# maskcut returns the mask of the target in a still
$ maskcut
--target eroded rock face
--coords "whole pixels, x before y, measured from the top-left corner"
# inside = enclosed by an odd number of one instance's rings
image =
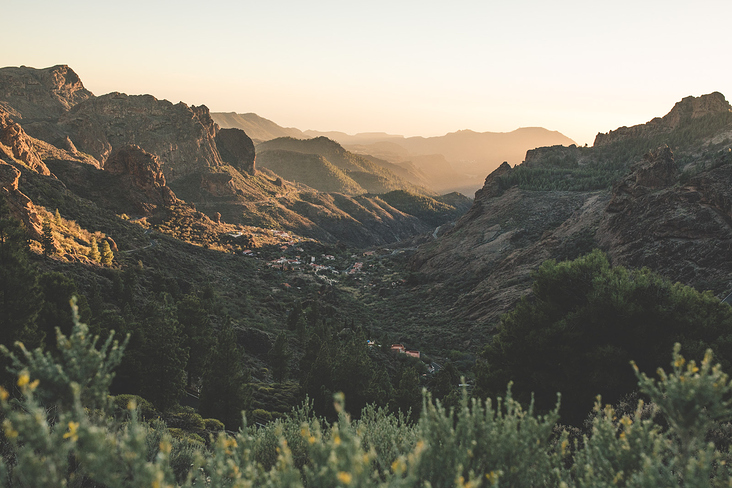
[[[670,112],[663,117],[657,117],[645,124],[628,127],[622,127],[607,133],[598,133],[594,142],[595,147],[605,146],[626,139],[651,136],[672,131],[683,124],[705,116],[731,112],[732,108],[721,93],[715,92],[697,97],[689,96],[676,103]]]
[[[78,150],[91,154],[100,161],[105,161],[114,149],[130,144],[137,145],[149,153],[155,154],[161,160],[161,168],[168,180],[173,180],[199,170],[203,167],[213,167],[223,165],[215,143],[216,128],[206,107],[190,107],[183,103],[173,104],[165,100],[159,100],[149,95],[131,96],[120,93],[112,93],[94,98],[76,106],[59,120],[58,126],[68,134]]]
[[[678,173],[672,152],[666,145],[645,155],[641,161],[633,165],[629,174],[614,185],[612,199],[608,206],[607,212],[622,212],[632,200],[652,191],[668,187],[675,183]]]
[[[20,125],[12,121],[8,114],[0,109],[0,152],[6,153],[6,156],[21,161],[34,170],[41,174],[50,175],[50,171],[33,149],[31,145],[28,137]]]
[[[235,128],[220,129],[216,135],[215,141],[222,160],[234,167],[241,172],[245,172],[250,174],[254,174],[255,164],[255,149],[252,141],[243,130]]]
[[[483,187],[476,192],[475,197],[476,200],[496,197],[503,193],[504,189],[500,185],[499,177],[511,171],[511,167],[509,163],[504,161],[502,164],[487,176]]]
[[[166,180],[161,170],[160,160],[153,154],[148,153],[137,145],[127,145],[115,150],[104,164],[104,171],[120,176],[121,180],[129,190],[138,204],[140,213],[149,214],[157,207],[170,206],[178,201],[175,195],[166,184]]]
[[[38,214],[32,201],[24,194],[19,189],[19,181],[21,173],[18,169],[7,163],[0,161],[0,193],[6,200],[9,206],[11,214],[23,222],[31,238],[36,240],[40,240],[42,235],[42,219]]]

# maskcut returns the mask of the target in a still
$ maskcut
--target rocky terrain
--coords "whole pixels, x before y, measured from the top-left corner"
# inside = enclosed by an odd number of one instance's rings
[[[104,208],[113,209],[137,218],[154,216],[164,221],[165,210],[184,202],[200,210],[191,214],[231,224],[279,228],[328,242],[341,241],[359,245],[383,244],[429,231],[431,225],[394,208],[376,196],[356,196],[368,191],[379,193],[397,188],[417,189],[372,162],[347,154],[335,141],[318,141],[321,146],[332,146],[331,159],[337,153],[354,163],[351,176],[359,181],[348,187],[333,186],[324,191],[341,191],[351,196],[318,194],[311,188],[289,182],[268,170],[258,171],[255,167],[256,152],[253,142],[240,128],[219,128],[206,107],[172,103],[147,95],[128,95],[116,92],[96,97],[84,87],[78,75],[68,66],[45,68],[0,68],[0,120],[3,150],[27,169],[59,179],[65,185]]]
[[[440,290],[435,284],[461,281],[468,284],[460,293],[450,313],[473,324],[474,331],[496,324],[501,314],[509,310],[520,297],[530,293],[531,273],[545,259],[572,259],[597,247],[606,252],[614,264],[637,268],[645,266],[673,280],[710,290],[722,299],[732,290],[732,171],[732,108],[720,94],[715,93],[697,98],[689,97],[676,104],[669,114],[645,124],[598,135],[594,148],[558,146],[530,150],[523,165],[514,168],[505,163],[488,176],[471,209],[449,230],[434,241],[421,246],[412,259],[412,267],[432,289]],[[588,168],[607,174],[624,173],[610,188],[586,191],[539,191],[528,189],[532,184],[531,175],[564,180]],[[655,144],[663,144],[646,153],[644,148]],[[694,141],[684,134],[699,134]]]

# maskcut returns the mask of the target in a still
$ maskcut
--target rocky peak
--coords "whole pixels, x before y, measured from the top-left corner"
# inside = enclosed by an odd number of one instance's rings
[[[255,164],[255,149],[252,141],[243,130],[235,128],[220,129],[215,137],[216,144],[222,160],[234,167],[241,172],[245,172],[250,174],[254,174]]]
[[[663,117],[656,117],[647,123],[629,127],[622,127],[607,133],[598,133],[594,142],[595,147],[608,145],[626,139],[644,137],[650,137],[655,135],[668,133],[697,119],[707,116],[732,112],[732,107],[721,93],[715,92],[697,97],[689,96],[676,103],[670,112]]]
[[[698,97],[689,96],[676,103],[672,109],[663,119],[664,123],[671,127],[676,127],[681,123],[690,120],[696,119],[707,115],[732,111],[732,106],[728,103],[723,94],[716,92]]]
[[[77,104],[92,97],[92,93],[85,88],[79,77],[68,65],[58,65],[48,68],[40,69],[30,68],[25,66],[0,68],[0,100],[4,101],[18,113],[23,120],[47,120],[56,118]]]
[[[508,173],[512,169],[509,163],[504,161],[502,164],[487,176],[483,187],[476,192],[475,197],[475,201],[491,198],[501,195],[504,190],[500,184],[500,176]]]

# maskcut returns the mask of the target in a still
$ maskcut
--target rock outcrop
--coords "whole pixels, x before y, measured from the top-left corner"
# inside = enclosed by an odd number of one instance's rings
[[[42,219],[38,214],[32,201],[23,193],[19,189],[19,182],[22,172],[10,164],[0,161],[0,192],[5,199],[9,206],[11,214],[23,222],[31,238],[40,241],[42,234]]]
[[[220,129],[216,135],[215,140],[221,159],[241,172],[245,172],[253,175],[255,170],[255,150],[253,142],[243,130],[235,128],[229,128],[227,129]]]
[[[75,105],[92,97],[92,93],[86,89],[77,74],[69,67],[65,65],[60,65],[49,68],[36,69],[23,66],[0,68],[0,99],[6,106],[10,106],[21,123],[25,124],[36,121],[55,120]]]
[[[628,202],[652,191],[668,187],[677,181],[678,172],[672,152],[666,145],[645,155],[641,161],[632,166],[630,174],[616,183],[613,189],[613,197],[608,206],[607,212],[620,212],[624,210]]]
[[[4,154],[5,157],[14,159],[23,163],[33,170],[41,174],[50,175],[50,171],[35,151],[32,146],[31,142],[21,126],[11,120],[8,113],[0,109],[0,158]]]
[[[161,165],[158,158],[135,145],[128,145],[116,149],[106,161],[104,171],[119,176],[122,184],[134,196],[133,200],[137,202],[140,213],[148,215],[158,208],[175,204],[178,200],[172,190],[166,185],[166,181],[161,169]]]
[[[504,161],[503,163],[486,177],[484,185],[481,189],[476,192],[475,196],[475,200],[492,198],[498,196],[503,193],[504,189],[501,186],[500,181],[500,177],[510,172],[512,168],[509,163]]]
[[[594,142],[594,147],[606,146],[623,140],[635,138],[648,138],[656,135],[670,132],[703,117],[732,113],[732,107],[721,93],[714,92],[698,97],[689,96],[676,103],[670,112],[663,117],[657,117],[644,124],[628,127],[622,127],[607,133],[598,133]]]

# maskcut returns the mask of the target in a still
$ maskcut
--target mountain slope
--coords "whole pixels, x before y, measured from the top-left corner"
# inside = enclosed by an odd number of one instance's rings
[[[257,142],[262,142],[281,137],[291,137],[303,139],[308,137],[301,130],[294,128],[284,128],[272,121],[264,118],[254,113],[239,114],[232,112],[226,113],[216,112],[212,112],[211,117],[221,128],[237,128],[245,131],[251,138]]]
[[[319,191],[326,192],[337,192],[352,195],[367,193],[361,186],[319,154],[305,154],[292,151],[278,150],[267,150],[257,153],[257,164],[259,168],[266,168],[288,180],[304,184]]]
[[[523,296],[530,292],[531,273],[544,259],[572,259],[597,247],[608,253],[613,263],[631,267],[646,266],[672,280],[710,290],[722,298],[732,289],[732,260],[728,259],[732,244],[732,180],[732,118],[729,105],[716,94],[682,100],[665,118],[598,136],[598,143],[591,148],[549,147],[528,152],[525,163],[513,168],[505,163],[488,176],[471,209],[453,227],[437,239],[420,247],[412,261],[412,268],[428,289],[441,282],[441,294],[453,289],[447,302],[454,304],[443,320],[458,316],[472,325],[474,333],[491,326]],[[672,143],[675,152],[665,146],[649,152],[645,148],[660,143]],[[572,192],[560,188],[577,188]]]
[[[418,187],[406,181],[384,167],[375,163],[364,157],[348,152],[338,143],[324,137],[318,137],[313,139],[303,140],[288,138],[279,138],[259,144],[257,148],[260,152],[277,149],[308,154],[318,154],[343,172],[370,193],[383,193],[394,190],[401,189],[419,193],[429,193],[426,189]]]
[[[28,134],[34,146],[45,146],[44,158],[53,163],[59,179],[103,208],[114,209],[115,205],[138,218],[158,211],[173,212],[194,206],[216,222],[223,218],[228,224],[265,226],[289,230],[328,242],[342,241],[360,245],[383,244],[429,230],[431,226],[371,196],[352,201],[346,196],[334,198],[322,194],[315,197],[265,169],[258,171],[254,168],[255,149],[251,140],[243,130],[235,128],[221,128],[213,121],[207,108],[159,100],[150,95],[128,95],[116,92],[96,97],[86,90],[77,75],[65,65],[41,70],[26,68],[11,68],[0,70],[0,93],[8,95],[1,103],[6,113],[23,123],[23,127],[10,121],[8,126],[24,130],[26,120],[31,130]],[[134,200],[152,197],[148,191],[136,192],[99,191],[117,181],[102,172],[113,154],[131,145],[154,158],[169,191],[175,192],[175,199],[164,201],[154,198],[151,208],[143,200],[137,205]],[[368,184],[367,188],[382,192],[397,188],[418,189],[370,161],[348,154],[339,146],[329,156],[340,154],[338,161],[352,160],[352,176],[346,176],[330,167],[337,190],[352,194],[363,192],[353,176]],[[41,159],[33,163],[39,168],[45,168]],[[54,163],[60,157],[62,163]]]

